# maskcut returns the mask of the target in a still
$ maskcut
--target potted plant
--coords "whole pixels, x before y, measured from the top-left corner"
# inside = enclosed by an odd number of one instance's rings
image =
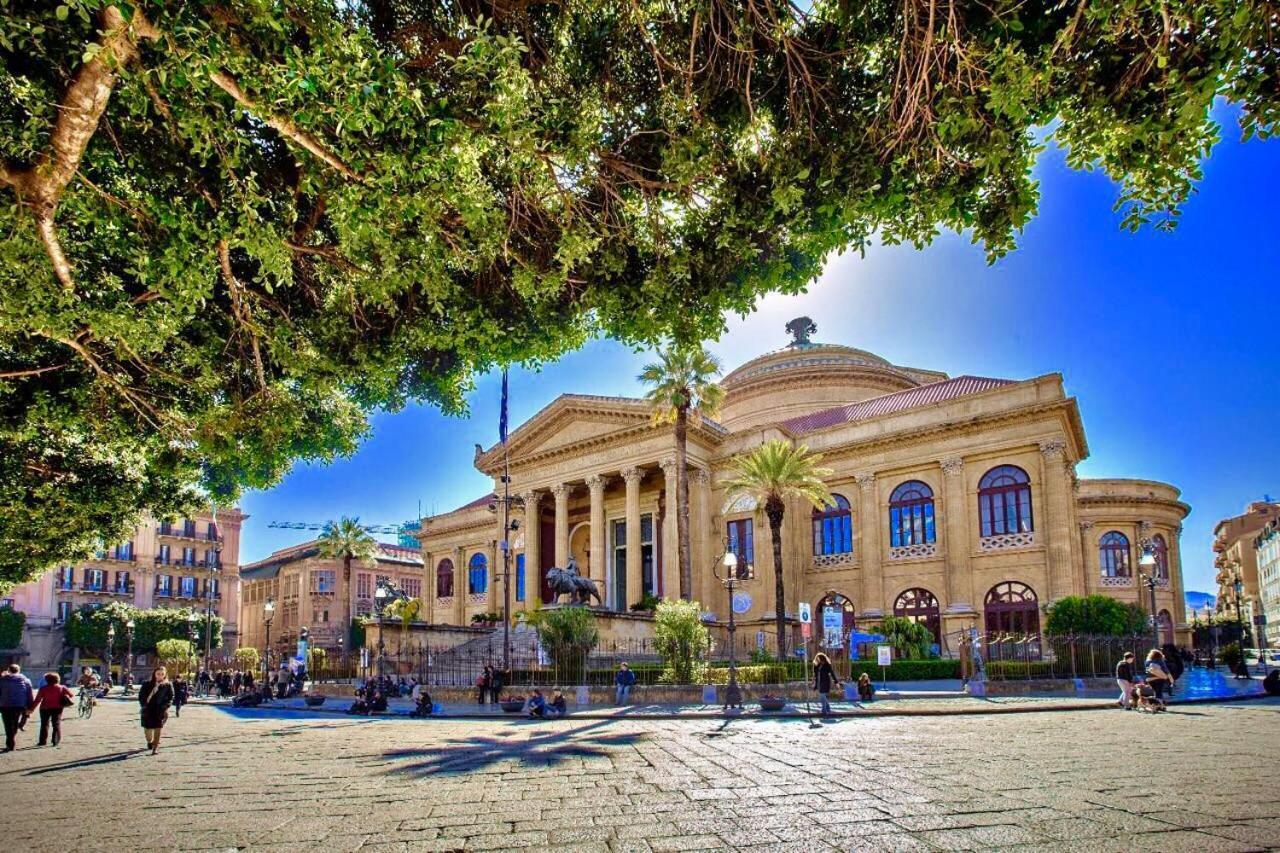
[[[500,703],[503,712],[510,714],[522,712],[525,702],[525,697],[521,695],[508,694]]]
[[[786,702],[784,697],[771,694],[764,694],[759,697],[760,708],[764,712],[778,712],[784,709]]]

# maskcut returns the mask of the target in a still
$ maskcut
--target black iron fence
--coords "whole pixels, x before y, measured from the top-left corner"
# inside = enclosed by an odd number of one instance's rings
[[[1152,635],[1107,636],[1079,635],[1053,636],[1037,634],[988,633],[977,638],[987,678],[993,680],[1100,678],[1113,676],[1117,664],[1126,652],[1133,652],[1139,672],[1152,647]],[[1181,661],[1170,666],[1186,665]]]

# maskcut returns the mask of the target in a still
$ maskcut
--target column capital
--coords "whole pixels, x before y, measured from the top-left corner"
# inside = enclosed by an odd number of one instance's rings
[[[876,476],[874,472],[862,472],[854,474],[854,478],[859,487],[864,491],[868,491],[874,487]]]
[[[520,496],[526,508],[535,507],[539,504],[544,493],[540,490],[533,489],[522,493]]]
[[[1040,452],[1049,460],[1063,457],[1066,449],[1066,443],[1063,439],[1056,438],[1039,442]]]
[[[705,486],[709,485],[711,479],[709,470],[702,468],[694,468],[690,473],[690,477],[693,482],[701,486]]]
[[[964,460],[960,457],[948,457],[940,461],[940,466],[946,475],[951,476],[960,474],[963,470]]]
[[[632,466],[622,470],[621,475],[628,486],[636,484],[643,477],[644,471],[638,467]]]
[[[1086,532],[1090,530],[1095,526],[1095,522],[1091,520],[1082,520],[1078,523],[1081,531]]]
[[[551,487],[550,491],[557,501],[563,500],[569,495],[571,488],[568,484],[560,483]]]
[[[602,493],[609,478],[601,474],[592,474],[586,478],[586,483],[593,496]]]
[[[676,461],[670,457],[659,462],[659,466],[667,478],[672,478],[676,476]]]

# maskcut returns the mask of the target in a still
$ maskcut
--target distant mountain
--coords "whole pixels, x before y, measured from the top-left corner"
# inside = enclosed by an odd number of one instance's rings
[[[1187,591],[1185,594],[1185,601],[1189,616],[1196,612],[1203,612],[1206,606],[1211,608],[1215,605],[1216,597],[1208,593],[1193,591]]]

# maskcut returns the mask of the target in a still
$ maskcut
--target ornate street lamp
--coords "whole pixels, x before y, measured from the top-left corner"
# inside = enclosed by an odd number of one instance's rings
[[[735,638],[736,628],[734,608],[735,587],[738,580],[737,556],[732,550],[726,550],[722,560],[725,571],[723,578],[713,567],[713,575],[727,588],[729,601],[729,621],[728,626],[730,659],[729,664],[728,682],[726,687],[724,709],[742,708],[742,698],[736,672],[736,645]]]
[[[269,657],[271,648],[270,637],[271,624],[274,614],[276,605],[273,598],[268,598],[264,604],[264,621],[266,633],[265,638],[263,668],[263,678],[265,682],[269,676],[270,670],[270,666]]]
[[[127,643],[126,666],[126,672],[132,673],[134,662],[132,650],[132,646],[134,631],[136,624],[134,619],[130,618],[125,622]]]
[[[1153,573],[1157,563],[1154,551],[1149,540],[1145,540],[1142,544],[1142,554],[1138,562],[1141,569],[1140,576],[1141,581],[1146,587],[1149,593],[1150,601],[1150,618],[1153,635],[1153,649],[1160,649],[1159,626],[1155,592],[1157,584],[1157,579]]]
[[[345,676],[345,663],[344,639],[340,634],[337,639],[337,645],[339,665]],[[335,674],[335,682],[340,677]]]
[[[111,668],[113,661],[113,647],[116,634],[114,623],[110,623],[106,632],[107,646],[107,658],[105,670],[105,680],[109,681],[111,678]]]

